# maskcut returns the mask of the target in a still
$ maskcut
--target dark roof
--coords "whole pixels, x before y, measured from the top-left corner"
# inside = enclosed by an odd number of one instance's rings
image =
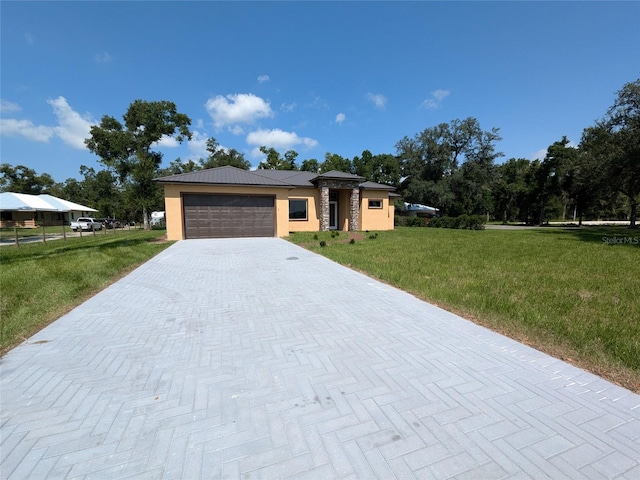
[[[249,171],[230,166],[224,166],[209,169],[157,178],[155,182],[162,183],[195,184],[240,185],[293,188],[298,187],[315,188],[315,184],[311,183],[317,179],[335,179],[361,181],[364,177],[337,171],[332,171],[321,174],[304,171],[278,170],[261,170]],[[395,190],[395,187],[368,181],[359,184],[359,188],[370,190]]]
[[[264,186],[289,187],[294,186],[287,182],[257,174],[254,172],[245,170],[230,166],[225,166],[208,169],[154,179],[160,183],[177,183],[200,184],[245,185]]]
[[[395,190],[395,187],[389,185],[377,183],[375,182],[367,181],[360,184],[360,188],[361,188],[369,190],[389,190],[387,191]]]
[[[272,179],[283,181],[298,187],[315,187],[310,181],[318,175],[312,172],[304,171],[280,170],[263,170],[259,169],[254,171],[253,173]]]
[[[360,176],[349,173],[333,170],[331,171],[316,175],[314,179],[331,179],[352,180],[365,180],[365,178]]]

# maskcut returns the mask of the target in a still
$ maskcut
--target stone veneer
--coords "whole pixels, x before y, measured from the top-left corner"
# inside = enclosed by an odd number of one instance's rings
[[[355,231],[359,230],[359,210],[360,196],[360,192],[359,188],[352,188],[350,196],[350,206],[349,231]]]
[[[320,220],[320,231],[329,231],[329,189],[343,190],[347,189],[351,190],[350,197],[349,220],[349,231],[355,231],[359,229],[359,208],[360,194],[359,187],[360,181],[356,180],[318,179],[318,186],[320,189],[320,210],[319,214]]]
[[[329,200],[329,186],[324,185],[320,187],[320,231],[329,231],[330,214],[329,209],[330,205]]]

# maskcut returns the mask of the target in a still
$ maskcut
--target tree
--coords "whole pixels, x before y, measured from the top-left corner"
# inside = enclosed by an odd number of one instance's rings
[[[526,181],[526,175],[530,168],[530,160],[522,158],[518,159],[512,158],[497,167],[496,172],[496,180],[492,189],[494,213],[497,218],[501,218],[503,224],[517,220],[527,221],[527,205],[526,198],[528,191],[528,187]]]
[[[174,103],[167,101],[152,101],[134,100],[123,117],[124,125],[111,116],[103,116],[100,125],[91,126],[90,137],[84,141],[89,150],[99,156],[101,163],[115,172],[126,187],[128,197],[141,207],[145,230],[149,228],[149,211],[157,201],[157,196],[160,189],[154,181],[162,160],[162,154],[151,150],[163,137],[173,137],[179,142],[192,137],[189,128],[191,121],[187,115],[178,112]]]
[[[630,228],[636,228],[636,221],[638,206],[640,199],[640,79],[626,84],[617,93],[617,98],[602,120],[598,121],[595,125],[584,130],[580,147],[586,154],[592,156],[603,165],[605,179],[608,185],[613,189],[621,193],[627,198],[629,205]]]
[[[398,186],[400,178],[400,164],[398,158],[389,154],[372,155],[369,150],[364,150],[361,157],[355,156],[351,162],[352,168],[352,172],[373,182],[391,185]]]
[[[7,163],[0,164],[0,191],[29,194],[36,195],[49,192],[54,186],[55,182],[51,176],[46,173],[38,175],[36,171],[23,165],[18,165],[14,167]]]
[[[284,157],[280,156],[279,152],[272,147],[268,149],[264,146],[260,146],[260,151],[268,157],[258,165],[258,169],[275,170],[298,170],[295,160],[298,155],[297,151],[291,150],[285,152]]]
[[[178,158],[170,162],[169,167],[162,170],[161,173],[162,176],[166,176],[192,172],[200,170],[203,168],[201,164],[196,163],[191,159],[184,163],[180,158]]]
[[[212,168],[224,166],[232,166],[246,170],[251,169],[251,163],[245,159],[243,154],[234,149],[228,149],[228,150],[221,148],[215,138],[212,137],[207,140],[207,150],[209,153],[208,159],[200,161],[202,168]]]
[[[449,124],[443,123],[435,127],[426,129],[412,138],[405,137],[396,144],[397,154],[405,180],[402,185],[402,190],[406,199],[411,202],[433,205],[446,214],[453,215],[463,213],[487,213],[490,206],[490,187],[495,159],[503,154],[495,151],[495,144],[501,139],[496,128],[484,132],[475,118],[470,117],[464,120],[453,120]],[[468,164],[463,169],[459,169],[463,164]]]
[[[570,142],[564,135],[563,138],[549,146],[535,178],[535,184],[537,188],[537,201],[539,208],[538,224],[543,224],[549,217],[560,216],[564,219],[566,215],[566,211],[571,195],[572,171],[577,162],[578,152],[575,148],[569,146]],[[553,204],[561,205],[562,212],[554,211]]]
[[[320,166],[320,172],[325,173],[333,170],[347,173],[351,171],[351,163],[349,159],[346,159],[341,156],[337,154],[332,154],[328,152],[325,155],[325,160]]]
[[[307,171],[315,173],[319,172],[320,165],[317,159],[308,159],[303,161],[300,167],[301,172],[302,171]]]

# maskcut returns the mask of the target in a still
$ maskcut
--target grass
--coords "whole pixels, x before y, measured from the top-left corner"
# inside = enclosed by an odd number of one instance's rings
[[[368,233],[354,243],[345,242],[346,234],[333,239],[328,232],[292,234],[289,239],[340,263],[364,272],[455,313],[591,371],[640,393],[640,276],[637,271],[640,258],[640,232],[616,227],[571,229],[549,228],[506,231],[502,230],[470,231],[403,227],[393,231],[381,232],[375,237]],[[606,242],[602,238],[631,238],[637,244]],[[325,241],[326,247],[319,247],[319,241]]]
[[[4,353],[65,313],[167,247],[171,243],[154,241],[166,234],[163,230],[145,231],[122,231],[115,235],[88,235],[43,243],[24,244],[17,248],[13,246],[0,247],[0,352]]]
[[[4,227],[0,229],[0,240],[9,241],[14,239],[17,233],[18,238],[35,237],[42,238],[42,227],[31,228],[17,227]],[[72,229],[68,226],[45,226],[45,234],[48,236],[59,236],[63,235],[63,228],[67,235],[73,234]],[[126,231],[137,228],[135,227],[126,226],[121,229],[104,229],[100,231],[95,231],[96,235],[118,234],[122,231]],[[83,231],[82,235],[92,235],[94,232]]]

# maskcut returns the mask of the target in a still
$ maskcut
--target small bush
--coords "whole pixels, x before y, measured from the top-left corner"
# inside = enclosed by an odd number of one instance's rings
[[[318,240],[318,235],[316,234],[314,234],[313,238],[314,240]]]
[[[323,240],[324,241],[320,241],[319,245],[321,246],[319,247],[324,247],[326,246],[326,242]]]
[[[355,244],[356,242],[354,238],[353,238],[348,242],[351,244]]]

